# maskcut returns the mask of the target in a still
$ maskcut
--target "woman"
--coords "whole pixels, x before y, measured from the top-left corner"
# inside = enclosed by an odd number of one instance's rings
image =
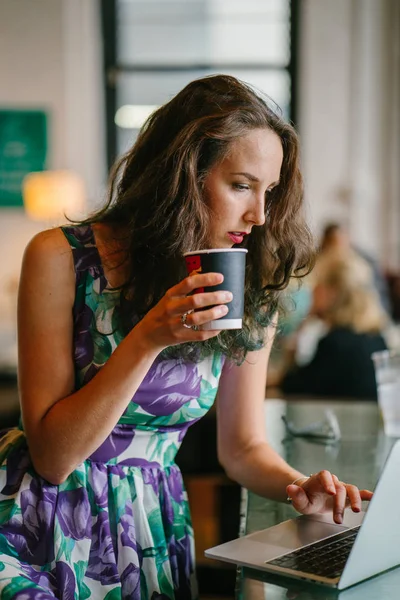
[[[85,223],[41,233],[31,241],[24,256],[19,297],[19,375],[24,429],[5,433],[1,448],[1,553],[0,590],[10,598],[121,598],[195,598],[192,531],[185,490],[174,457],[188,427],[208,411],[218,391],[218,457],[230,476],[259,494],[282,500],[290,493],[295,508],[303,513],[331,510],[340,523],[346,503],[358,512],[371,493],[343,483],[326,470],[308,478],[290,467],[266,443],[263,424],[263,406],[267,360],[272,342],[279,294],[292,276],[306,272],[311,262],[311,239],[301,219],[302,194],[296,134],[246,85],[227,75],[195,80],[149,118],[132,149],[116,168],[108,204]],[[248,249],[245,324],[242,331],[203,331],[197,327],[226,313],[231,296],[224,291],[192,294],[193,290],[222,282],[220,273],[185,276],[182,257],[184,251],[209,247],[230,247],[238,240]]]
[[[305,394],[343,398],[377,399],[377,389],[373,364],[371,356],[373,352],[386,349],[386,344],[382,334],[386,324],[386,318],[376,290],[370,266],[360,257],[350,250],[346,252],[331,252],[318,262],[314,274],[313,304],[310,313],[319,318],[326,326],[327,332],[319,342],[314,356],[310,362],[304,366],[291,368],[284,377],[281,386],[286,393]]]

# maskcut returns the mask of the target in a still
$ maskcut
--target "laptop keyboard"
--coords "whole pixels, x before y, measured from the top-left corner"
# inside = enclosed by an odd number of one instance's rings
[[[330,578],[335,578],[340,576],[343,570],[352,547],[360,527],[360,526],[302,548],[273,560],[266,563],[282,567]]]

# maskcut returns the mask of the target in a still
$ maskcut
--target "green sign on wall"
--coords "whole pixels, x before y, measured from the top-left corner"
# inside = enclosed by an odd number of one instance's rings
[[[0,207],[15,207],[23,205],[22,194],[22,182],[25,176],[32,171],[41,171],[46,169],[47,141],[47,116],[45,112],[36,110],[8,110],[0,109]]]

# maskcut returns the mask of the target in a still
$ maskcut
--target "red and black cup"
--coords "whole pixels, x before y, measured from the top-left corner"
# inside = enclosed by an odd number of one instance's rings
[[[206,330],[241,329],[244,310],[244,290],[246,258],[247,250],[242,248],[230,248],[228,249],[208,249],[188,252],[184,254],[185,261],[188,274],[213,272],[223,274],[224,278],[223,282],[215,286],[196,289],[193,293],[208,292],[222,290],[231,292],[233,296],[232,302],[227,303],[228,313],[220,318],[201,325],[201,329]]]

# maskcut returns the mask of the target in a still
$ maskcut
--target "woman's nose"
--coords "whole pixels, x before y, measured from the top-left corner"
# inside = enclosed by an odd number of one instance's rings
[[[247,212],[247,221],[252,223],[255,225],[263,225],[265,222],[265,199],[264,195],[256,197],[249,208]]]

